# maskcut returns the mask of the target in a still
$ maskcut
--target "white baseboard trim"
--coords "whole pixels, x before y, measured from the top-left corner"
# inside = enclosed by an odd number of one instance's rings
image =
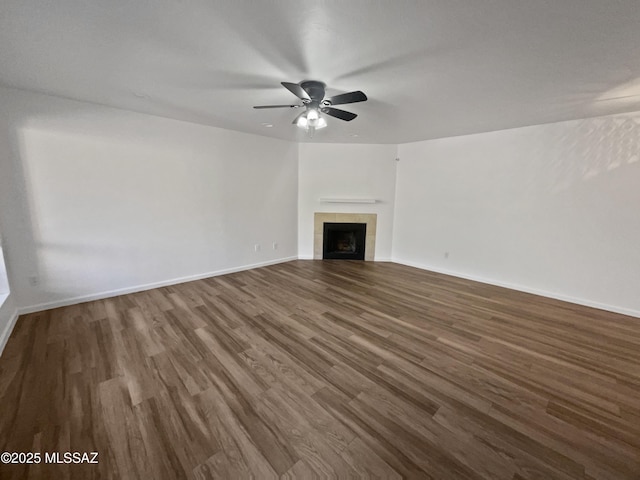
[[[73,297],[17,308],[20,315],[61,307],[133,293],[139,292],[156,288],[164,287],[217,276],[238,272],[257,268],[286,262],[299,259],[297,255],[273,260],[237,267],[209,272],[162,281],[96,293],[92,294]]]
[[[374,257],[374,262],[391,262],[394,261],[390,258],[380,258],[376,257],[375,259]],[[296,257],[300,260],[314,260],[313,256],[303,255]]]
[[[237,272],[286,262],[296,260],[314,260],[311,256],[291,256],[264,262],[188,276],[157,282],[118,289],[42,303],[18,308],[0,336],[0,355],[14,327],[19,315],[25,314],[102,299],[193,281]],[[435,267],[392,257],[392,258],[377,259],[374,261],[387,262],[392,262],[412,267],[510,289],[542,296],[572,303],[640,318],[640,311],[582,299],[516,284],[502,282],[491,279]]]
[[[18,310],[16,309],[9,321],[0,335],[0,357],[3,351],[12,332],[17,320],[19,316]]]
[[[392,262],[412,267],[465,279],[496,286],[541,296],[571,303],[635,317],[640,318],[640,311],[636,310],[592,301],[529,287],[517,284],[508,283],[455,271],[451,271],[444,269],[401,259],[393,258]]]

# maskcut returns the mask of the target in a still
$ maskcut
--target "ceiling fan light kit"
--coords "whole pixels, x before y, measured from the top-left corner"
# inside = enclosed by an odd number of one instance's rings
[[[297,118],[295,122],[297,126],[306,130],[313,129],[321,129],[327,126],[326,120],[320,116],[316,109],[309,109]]]
[[[361,102],[367,100],[367,96],[361,91],[355,91],[342,94],[333,97],[325,98],[326,86],[323,82],[310,80],[299,83],[281,82],[284,87],[299,98],[302,102],[302,105],[276,105],[254,106],[255,109],[278,108],[306,108],[303,112],[296,117],[292,123],[305,130],[312,136],[315,130],[325,128],[327,124],[326,120],[320,115],[322,113],[344,121],[350,121],[356,118],[356,114],[341,109],[333,108],[334,105],[340,105]]]

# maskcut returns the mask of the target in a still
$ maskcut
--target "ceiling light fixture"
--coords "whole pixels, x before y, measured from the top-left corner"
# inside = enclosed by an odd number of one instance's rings
[[[309,108],[306,112],[299,116],[295,124],[306,131],[312,136],[315,130],[325,128],[327,125],[326,120],[322,118],[317,110],[313,108]]]

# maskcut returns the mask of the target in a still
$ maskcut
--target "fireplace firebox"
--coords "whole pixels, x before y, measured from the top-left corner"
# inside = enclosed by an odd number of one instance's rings
[[[336,259],[365,260],[366,223],[333,223],[325,222],[323,234],[323,259]]]

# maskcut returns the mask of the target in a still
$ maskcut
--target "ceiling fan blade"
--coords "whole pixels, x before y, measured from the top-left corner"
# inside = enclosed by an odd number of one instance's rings
[[[320,110],[324,113],[333,117],[346,121],[350,121],[356,118],[357,114],[346,111],[339,109],[329,107],[325,107]]]
[[[304,106],[305,105],[266,105],[264,106],[256,106],[252,107],[255,109],[259,109],[278,108],[296,108]]]
[[[369,98],[361,91],[355,91],[342,94],[324,100],[330,102],[331,105],[336,105],[347,104],[365,101]]]
[[[303,100],[307,100],[311,101],[309,94],[299,85],[294,83],[286,82],[281,82],[282,85],[299,98]]]

